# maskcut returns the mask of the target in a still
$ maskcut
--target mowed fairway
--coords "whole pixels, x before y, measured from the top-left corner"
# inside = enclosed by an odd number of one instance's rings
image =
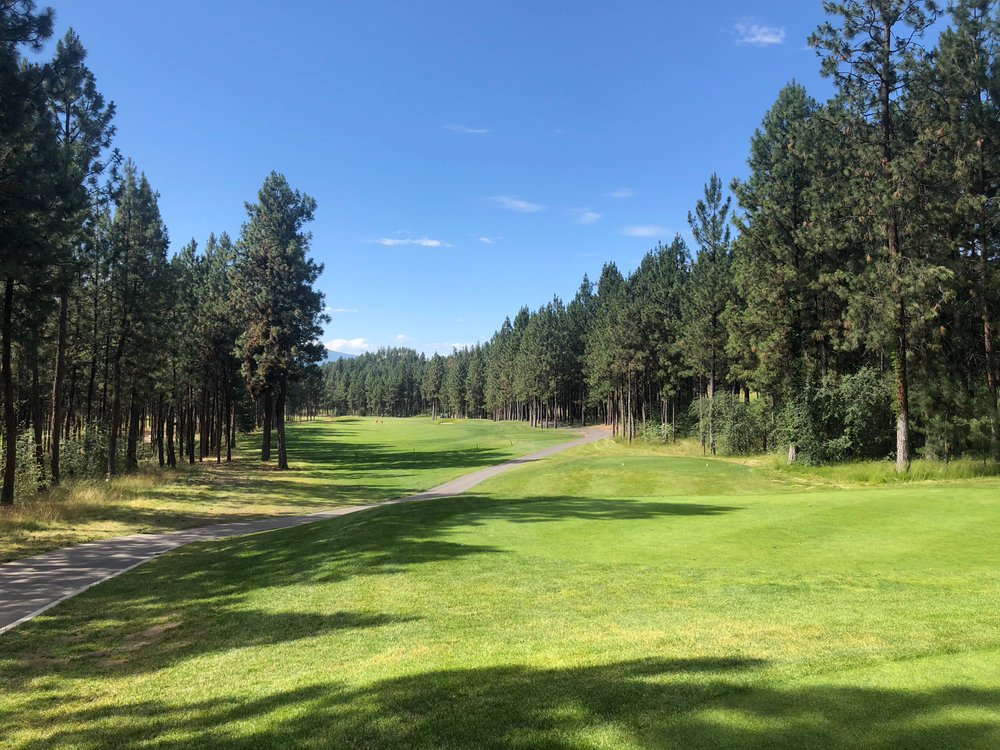
[[[274,472],[274,463],[259,462],[260,434],[240,437],[241,454],[231,463],[215,463],[214,456],[192,467],[182,461],[177,470],[146,468],[143,473],[120,477],[110,484],[102,480],[80,482],[45,494],[12,512],[0,512],[0,562],[95,539],[141,532],[159,532],[234,520],[301,513],[400,497],[433,487],[463,474],[578,437],[578,433],[562,430],[535,430],[522,423],[497,424],[484,420],[467,420],[324,418],[314,421],[291,423],[287,429],[291,471]]]
[[[1000,745],[1000,481],[985,479],[845,489],[789,480],[772,471],[724,461],[664,456],[652,448],[627,448],[605,440],[499,475],[462,497],[389,507],[289,530],[183,548],[102,585],[0,638],[0,745],[25,748],[492,747],[569,748],[992,748]]]

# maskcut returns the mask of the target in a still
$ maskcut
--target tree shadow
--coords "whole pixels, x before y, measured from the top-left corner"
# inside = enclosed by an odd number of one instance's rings
[[[303,612],[270,612],[234,607],[220,608],[207,617],[190,620],[182,603],[179,607],[140,620],[142,626],[136,629],[133,622],[106,617],[99,643],[76,637],[72,615],[58,615],[53,619],[59,630],[52,637],[53,647],[45,657],[30,651],[13,651],[4,664],[4,672],[8,681],[65,668],[68,676],[83,672],[111,677],[157,671],[188,659],[226,652],[239,648],[258,648],[333,634],[340,631],[373,628],[413,622],[421,618],[396,614],[341,611],[326,614]]]
[[[23,743],[21,748],[69,747],[85,749],[144,745],[170,749],[211,746],[220,750],[257,747],[474,748],[528,747],[561,750],[598,745],[661,748],[912,748],[991,747],[1000,739],[1000,690],[947,687],[925,692],[838,686],[800,687],[750,683],[749,679],[767,664],[735,656],[682,659],[654,658],[586,666],[546,669],[519,665],[433,671],[378,681],[359,687],[328,678],[296,689],[267,691],[264,697],[244,701],[232,694],[197,701],[155,700],[107,703],[60,712],[57,693],[45,697],[54,717],[43,740]],[[5,717],[7,727],[16,732],[27,727],[29,711]]]
[[[745,510],[743,506],[720,505],[711,503],[663,501],[640,498],[618,498],[610,499],[564,495],[521,498],[497,498],[493,496],[465,493],[455,505],[451,525],[481,525],[489,521],[500,520],[516,523],[532,523],[555,522],[570,519],[605,521],[647,520],[659,518],[694,516],[717,516]]]

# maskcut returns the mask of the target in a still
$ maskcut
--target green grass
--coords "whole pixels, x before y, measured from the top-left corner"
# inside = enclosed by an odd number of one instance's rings
[[[240,443],[245,452],[230,463],[215,464],[214,459],[169,470],[151,468],[107,482],[103,480],[69,483],[10,509],[0,509],[0,562],[84,541],[139,532],[152,533],[228,521],[310,511],[393,498],[424,490],[473,470],[576,437],[576,433],[563,430],[534,430],[521,423],[493,423],[485,420],[375,419],[341,418],[289,424],[288,435],[291,471],[280,473],[258,460],[260,436],[245,436]]]
[[[183,548],[87,592],[0,638],[0,713],[9,747],[136,748],[471,748],[485,747],[604,748],[988,748],[1000,746],[1000,548],[1000,480],[978,479],[845,489],[760,466],[663,453],[663,449],[602,441],[508,472],[457,498],[393,506],[295,529]]]
[[[897,484],[911,482],[983,478],[1000,476],[1000,465],[995,461],[970,458],[955,459],[946,464],[942,461],[914,460],[908,472],[896,473],[894,461],[865,461],[828,465],[809,466],[798,464],[788,466],[785,456],[772,456],[771,460],[775,470],[784,474],[844,486],[861,484],[872,485]]]

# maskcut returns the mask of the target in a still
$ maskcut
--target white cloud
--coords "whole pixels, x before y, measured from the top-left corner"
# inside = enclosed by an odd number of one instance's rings
[[[621,233],[627,236],[636,237],[652,237],[657,236],[662,238],[668,235],[671,230],[667,227],[656,225],[630,225],[622,228]]]
[[[612,191],[606,194],[607,197],[616,198],[620,199],[632,197],[636,194],[634,190],[627,188],[620,188]]]
[[[354,313],[358,312],[357,309],[337,308],[325,307],[323,312],[336,314],[341,313]]]
[[[397,342],[401,343],[414,341],[413,337],[403,334],[399,334],[394,338]]]
[[[782,44],[785,39],[786,31],[784,27],[765,26],[754,24],[737,23],[734,27],[734,33],[737,38],[737,43],[758,46],[764,46]]]
[[[386,246],[416,245],[424,247],[451,247],[450,243],[435,239],[424,237],[420,238],[382,238],[368,241]]]
[[[344,353],[358,354],[368,350],[370,345],[367,339],[363,337],[348,339],[339,338],[324,342],[324,346],[331,351],[336,351]]]
[[[577,218],[577,223],[585,225],[592,224],[602,218],[602,215],[596,212],[589,210],[585,210],[580,212]]]
[[[523,200],[515,196],[493,196],[488,199],[499,206],[512,210],[524,213],[532,213],[545,210],[548,206]]]
[[[481,236],[477,239],[481,242],[487,244],[494,244],[496,241],[496,239],[485,236]]]
[[[442,126],[444,129],[467,134],[486,134],[490,132],[490,129],[484,128],[473,128],[461,125],[450,124]]]

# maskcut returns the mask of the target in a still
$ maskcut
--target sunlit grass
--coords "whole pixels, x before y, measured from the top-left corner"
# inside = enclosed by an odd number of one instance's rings
[[[479,468],[577,436],[564,430],[534,430],[521,423],[494,423],[486,420],[374,419],[343,418],[290,423],[288,431],[291,472],[276,472],[273,465],[258,461],[259,436],[245,436],[241,442],[242,453],[231,463],[216,464],[214,459],[170,470],[144,464],[138,473],[113,479],[68,482],[0,512],[0,562],[94,539],[140,532],[157,532],[232,520],[307,512],[398,497],[423,490]]]
[[[976,479],[843,489],[759,466],[694,456],[666,457],[658,447],[626,446],[610,441],[589,444],[501,475],[461,497],[388,507],[295,529],[186,547],[88,592],[0,638],[0,706],[10,747],[142,747],[593,748],[955,748],[1000,746],[1000,549],[1000,480]]]
[[[926,460],[913,460],[908,472],[897,473],[893,461],[866,461],[814,466],[801,464],[787,465],[787,459],[782,456],[773,456],[761,461],[770,465],[776,472],[814,481],[840,485],[884,485],[926,481],[959,480],[993,477],[1000,477],[1000,465],[995,461],[964,457],[949,462]]]

